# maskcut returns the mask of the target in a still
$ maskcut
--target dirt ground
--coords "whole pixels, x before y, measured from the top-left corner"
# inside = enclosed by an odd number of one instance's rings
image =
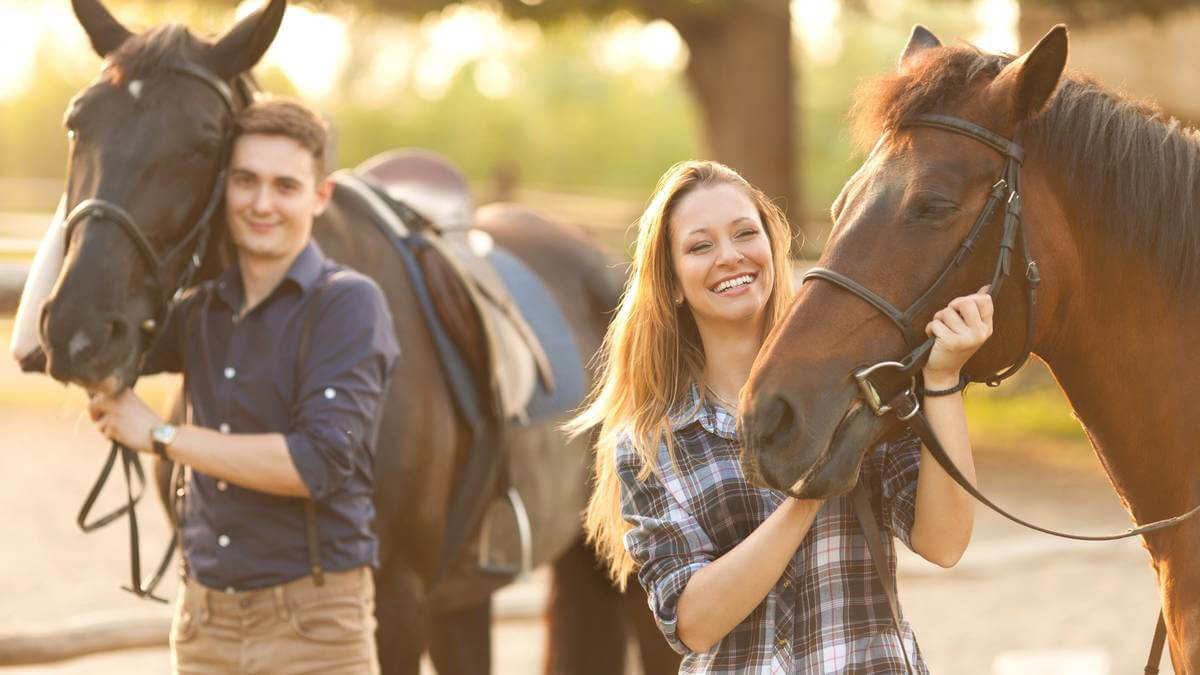
[[[972,545],[958,567],[943,571],[909,554],[901,559],[899,585],[904,607],[933,672],[951,674],[1095,675],[1141,672],[1157,611],[1157,597],[1147,555],[1137,542],[1072,543],[1025,531],[981,509]],[[116,588],[128,577],[127,531],[123,522],[86,537],[74,526],[74,514],[103,460],[106,447],[83,414],[83,395],[37,378],[18,375],[8,358],[0,359],[0,635],[38,625],[61,625],[113,613],[166,614],[165,608],[140,601]],[[1074,531],[1097,532],[1123,530],[1130,525],[1094,458],[1064,444],[1041,443],[1015,448],[980,447],[976,453],[981,487],[998,502],[1042,524]],[[533,614],[544,593],[545,577],[540,574],[501,595],[496,604],[500,617],[494,629],[495,673],[518,675],[538,672],[543,638],[541,623]],[[168,662],[165,647],[95,656],[51,666],[0,669],[13,675],[165,673]],[[157,555],[167,533],[154,498],[141,508],[147,559]],[[105,495],[107,505],[118,504],[119,491],[111,489]]]

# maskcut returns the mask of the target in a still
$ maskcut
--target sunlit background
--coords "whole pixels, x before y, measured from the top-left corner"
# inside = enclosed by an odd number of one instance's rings
[[[676,160],[706,154],[702,117],[691,97],[684,73],[689,59],[688,47],[672,24],[621,12],[599,17],[570,17],[544,24],[509,18],[490,2],[453,4],[421,16],[385,13],[347,3],[291,4],[277,38],[256,71],[268,90],[297,95],[315,105],[335,123],[339,164],[352,165],[387,147],[420,145],[449,155],[486,194],[488,182],[500,174],[526,188],[640,200],[664,168]],[[947,39],[963,39],[988,50],[1016,50],[1017,0],[981,0],[953,3],[864,0],[850,10],[839,0],[791,0],[798,87],[797,194],[804,195],[804,211],[792,217],[818,220],[855,161],[843,126],[855,83],[892,65],[912,23],[923,20]],[[93,77],[99,64],[66,1],[0,0],[0,178],[62,180],[65,146],[58,120],[69,96]],[[201,35],[216,33],[260,6],[259,0],[246,0],[234,7],[217,3],[111,1],[110,10],[132,28],[179,20]],[[0,210],[41,209],[53,198],[21,188],[0,185]]]
[[[703,50],[672,22],[624,11],[560,13],[550,20],[517,19],[499,9],[584,6],[737,7],[746,0],[487,0],[455,4],[433,0],[316,0],[290,5],[277,38],[255,72],[266,91],[304,98],[329,119],[335,132],[334,153],[338,166],[352,167],[386,148],[419,147],[445,154],[467,174],[477,202],[514,198],[552,217],[582,225],[618,253],[628,251],[630,228],[663,169],[684,158],[716,156],[709,117],[693,78]],[[865,79],[893,70],[914,23],[927,25],[947,44],[968,42],[988,51],[1019,52],[1060,20],[1071,24],[1070,66],[1092,72],[1111,85],[1154,99],[1185,122],[1200,121],[1200,68],[1195,68],[1195,35],[1200,34],[1200,6],[1157,16],[1154,9],[1186,3],[1160,0],[761,0],[762,5],[791,9],[789,22],[777,24],[792,58],[791,109],[780,114],[795,130],[794,138],[781,140],[793,169],[783,188],[792,194],[789,215],[808,237],[804,254],[816,255],[829,228],[828,204],[861,160],[846,129],[855,90]],[[64,184],[66,142],[61,120],[68,99],[96,76],[100,62],[71,11],[69,0],[0,0],[0,296],[18,285]],[[963,621],[961,588],[931,576],[923,587],[925,618],[941,627],[921,636],[930,656],[960,665],[937,672],[988,672],[972,648],[979,634],[1026,631],[1025,645],[1081,648],[1065,655],[1077,669],[1033,670],[1023,661],[991,660],[993,675],[1036,672],[1130,672],[1144,660],[1141,641],[1093,641],[1100,628],[1124,631],[1132,602],[1145,602],[1147,622],[1156,601],[1140,551],[1132,552],[1132,578],[1120,567],[1092,585],[1133,594],[1113,603],[1121,619],[1094,612],[1064,617],[1022,596],[989,608],[987,598],[970,598],[985,608]],[[1036,363],[1000,390],[974,390],[966,399],[975,448],[992,463],[979,473],[984,480],[1018,469],[1055,478],[1062,494],[1071,494],[1085,475],[1096,486],[1087,501],[1070,501],[1078,511],[1116,503],[1070,410],[1044,370]],[[31,439],[7,455],[9,524],[24,523],[29,535],[10,535],[10,541],[36,540],[46,519],[69,526],[69,514],[26,514],[20,490],[52,490],[22,485],[22,467],[52,474],[77,468],[70,441],[61,454],[62,469],[24,460],[26,450],[42,442],[43,428],[87,428],[79,392],[15,372],[0,368],[0,432]],[[107,0],[112,13],[133,30],[171,21],[187,24],[199,35],[219,34],[264,0]],[[5,575],[21,588],[0,588],[0,595],[24,598],[10,622],[22,622],[36,609],[53,618],[55,605],[44,600],[57,591],[60,607],[79,604],[61,579]],[[100,608],[114,603],[106,587],[76,579],[94,591],[85,600]],[[1061,494],[1039,494],[1053,512],[1067,507]],[[1034,575],[1051,554],[1010,573]],[[119,568],[121,550],[112,550],[103,575]],[[978,590],[1001,573],[967,569],[981,580]],[[0,342],[6,342],[12,321],[0,315]],[[70,550],[83,558],[76,533],[69,532]],[[401,11],[412,6],[437,7],[433,12]],[[1006,561],[1013,546],[993,546]],[[57,558],[69,547],[46,545]],[[738,118],[733,128],[756,123]],[[1052,589],[1074,588],[1075,579]],[[1076,473],[1055,473],[1069,464]],[[1060,634],[1045,625],[1061,622]],[[1047,663],[1038,652],[1029,662]]]

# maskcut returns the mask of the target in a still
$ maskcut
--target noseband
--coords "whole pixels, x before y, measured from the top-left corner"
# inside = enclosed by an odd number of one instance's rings
[[[925,126],[935,128],[972,138],[996,150],[1006,159],[1002,174],[992,187],[986,203],[955,253],[934,282],[903,312],[862,284],[834,270],[818,267],[810,269],[803,277],[802,283],[812,279],[820,279],[834,284],[864,300],[888,318],[900,331],[910,352],[898,361],[884,361],[856,370],[854,377],[864,399],[876,415],[883,416],[894,409],[880,393],[881,389],[871,378],[877,371],[894,370],[907,379],[908,387],[901,393],[909,399],[911,409],[900,418],[905,421],[919,409],[915,377],[927,360],[934,343],[934,338],[921,339],[925,335],[912,324],[917,315],[928,308],[929,303],[943,287],[952,275],[974,251],[985,229],[996,217],[997,211],[1004,203],[1002,232],[989,293],[996,298],[1010,272],[1018,234],[1025,263],[1025,276],[1028,307],[1026,334],[1021,354],[1012,364],[1000,372],[981,379],[970,379],[995,386],[1015,373],[1027,361],[1035,331],[1036,304],[1040,275],[1036,262],[1032,258],[1022,226],[1022,198],[1020,192],[1020,168],[1025,152],[1018,144],[976,124],[958,118],[937,114],[921,114],[905,120],[899,127]]]
[[[218,171],[202,213],[183,239],[164,254],[160,256],[128,211],[116,204],[101,198],[86,199],[75,206],[65,220],[65,236],[68,247],[74,231],[81,222],[90,219],[116,224],[134,244],[154,280],[156,301],[153,320],[143,325],[145,332],[152,334],[163,324],[179,294],[192,283],[205,255],[211,230],[211,220],[224,195],[226,164],[232,140],[232,129],[228,129],[222,139],[218,159]],[[175,71],[199,80],[218,94],[231,116],[236,110],[233,93],[229,85],[205,68],[191,63],[184,63],[171,67]],[[168,294],[167,289],[173,286],[167,277],[172,264],[191,246],[191,255],[187,266]]]

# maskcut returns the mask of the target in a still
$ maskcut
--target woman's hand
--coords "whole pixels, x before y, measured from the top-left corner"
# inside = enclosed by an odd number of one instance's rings
[[[944,389],[956,386],[959,381],[961,368],[992,334],[993,304],[991,296],[987,294],[988,287],[984,286],[977,293],[957,298],[950,302],[948,306],[935,314],[933,319],[926,327],[926,334],[936,339],[929,358],[923,370],[925,385],[928,389]]]

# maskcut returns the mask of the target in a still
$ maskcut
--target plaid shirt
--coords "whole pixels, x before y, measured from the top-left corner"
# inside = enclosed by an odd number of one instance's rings
[[[738,460],[740,450],[734,414],[713,404],[701,404],[698,388],[692,387],[689,412],[672,418],[677,461],[673,464],[663,443],[653,471],[644,482],[636,478],[642,466],[627,436],[617,447],[617,471],[621,482],[622,514],[634,527],[625,536],[625,546],[639,566],[638,577],[647,592],[653,616],[670,645],[684,656],[680,673],[906,673],[884,590],[880,583],[848,495],[832,498],[823,503],[808,533],[778,581],[755,610],[704,654],[690,651],[677,637],[677,602],[691,575],[741,542],[787,498],[780,492],[747,484]],[[863,462],[861,480],[866,482],[880,527],[910,545],[920,453],[920,439],[908,438],[875,447]],[[917,673],[928,673],[908,623],[901,617],[906,648]],[[884,543],[894,584],[896,558],[890,536]]]

